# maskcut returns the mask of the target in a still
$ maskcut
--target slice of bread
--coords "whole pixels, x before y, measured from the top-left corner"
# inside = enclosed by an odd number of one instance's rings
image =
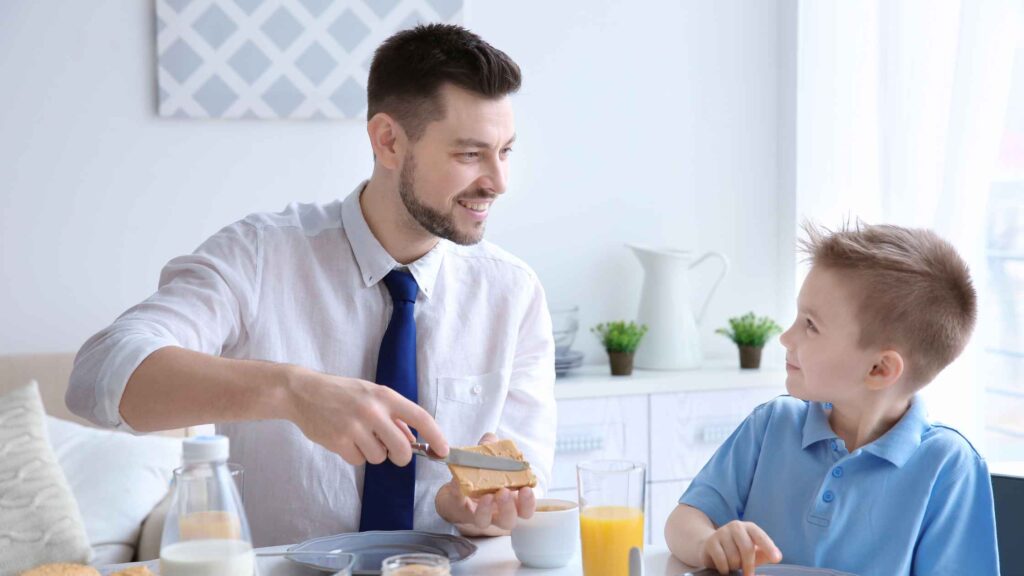
[[[519,471],[502,471],[468,467],[449,464],[449,468],[463,495],[474,498],[478,498],[486,494],[498,492],[503,487],[513,491],[523,487],[535,487],[538,481],[530,468]],[[459,448],[468,451],[509,458],[519,461],[525,461],[523,455],[512,440],[506,439],[490,444]]]
[[[63,563],[51,563],[42,565],[21,573],[20,576],[100,576],[100,574],[96,569],[86,565]]]

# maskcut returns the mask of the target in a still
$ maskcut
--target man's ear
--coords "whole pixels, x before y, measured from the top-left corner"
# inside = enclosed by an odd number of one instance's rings
[[[866,382],[870,390],[879,391],[887,389],[896,383],[902,377],[905,367],[904,359],[896,350],[885,350],[880,353],[866,378]]]
[[[386,113],[379,112],[370,119],[367,125],[367,131],[376,162],[390,170],[398,170],[404,157],[408,140],[404,131],[395,119]]]

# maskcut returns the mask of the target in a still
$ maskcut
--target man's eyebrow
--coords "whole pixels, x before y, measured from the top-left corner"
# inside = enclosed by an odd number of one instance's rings
[[[454,145],[458,147],[469,148],[482,148],[487,149],[491,146],[486,142],[473,138],[458,138],[454,141]],[[516,137],[514,134],[511,139],[504,146],[509,146],[515,141]]]

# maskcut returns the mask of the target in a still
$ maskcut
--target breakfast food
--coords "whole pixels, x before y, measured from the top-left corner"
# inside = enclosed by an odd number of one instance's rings
[[[115,573],[110,576],[156,576],[145,566],[135,566]]]
[[[468,467],[449,464],[449,468],[460,489],[462,494],[469,497],[478,498],[486,494],[497,492],[502,488],[514,490],[524,487],[534,487],[537,483],[537,479],[529,468],[519,471],[503,471]],[[514,441],[506,439],[493,443],[484,445],[459,448],[463,450],[524,461],[523,455],[516,446]]]
[[[54,563],[50,564],[45,564],[21,573],[20,576],[100,576],[100,574],[96,569],[89,566],[79,564],[59,563]]]

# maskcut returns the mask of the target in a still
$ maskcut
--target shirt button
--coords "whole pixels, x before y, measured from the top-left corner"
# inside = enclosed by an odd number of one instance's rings
[[[833,408],[833,404],[831,402],[827,402],[825,403],[824,404],[824,408],[830,410]]]
[[[835,478],[839,478],[843,476],[843,471],[842,467],[837,467],[832,470],[832,474]]]
[[[830,446],[833,451],[837,451],[838,449],[838,445],[836,441],[835,440],[831,440],[830,442]]]
[[[472,393],[475,395],[479,395],[481,393],[482,389],[481,385],[477,384],[478,385],[474,385],[472,389]]]
[[[833,492],[829,490],[825,491],[822,497],[823,501],[827,503],[830,503],[834,500],[835,496]]]

